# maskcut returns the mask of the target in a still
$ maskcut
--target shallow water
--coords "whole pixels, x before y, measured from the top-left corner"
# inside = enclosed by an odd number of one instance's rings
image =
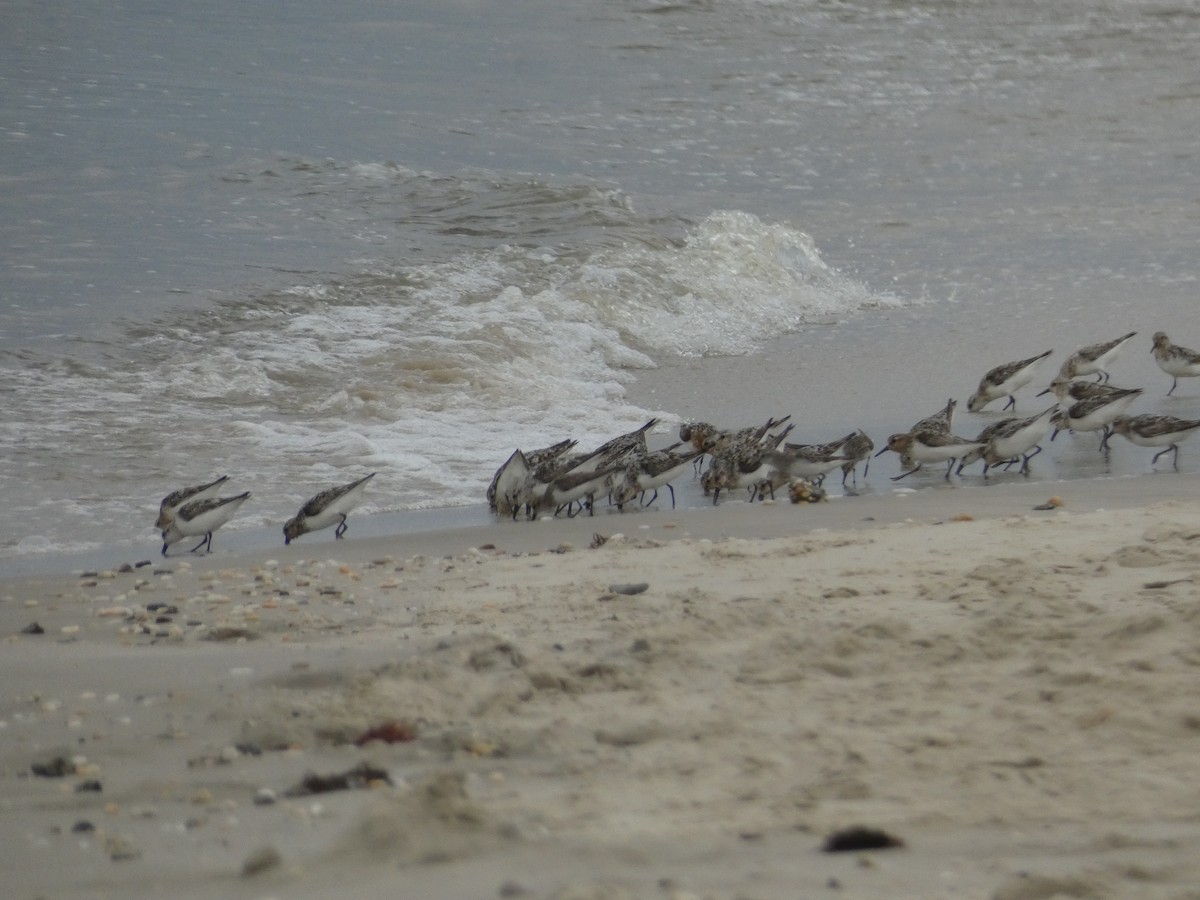
[[[397,6],[290,3],[286,18],[229,1],[190,7],[147,1],[112,9],[9,1],[0,49],[5,268],[0,276],[0,487],[10,512],[0,530],[0,559],[84,551],[112,543],[154,549],[154,509],[165,492],[224,473],[256,497],[226,530],[273,528],[315,491],[372,470],[381,472],[362,513],[479,505],[490,474],[512,449],[570,437],[596,443],[660,414],[664,444],[681,418],[741,425],[792,412],[802,440],[826,440],[859,426],[881,441],[955,397],[964,402],[987,367],[1055,348],[1046,376],[1077,346],[1139,329],[1112,379],[1148,390],[1135,411],[1200,416],[1200,385],[1164,400],[1169,381],[1151,362],[1148,335],[1161,328],[1191,347],[1200,215],[1194,140],[1200,112],[1200,16],[1188,3],[892,3],[408,3]],[[1106,461],[1089,436],[1061,436],[1034,463],[1035,478],[1060,479],[1150,472],[1149,452],[1118,441]],[[871,489],[890,490],[891,453],[872,465]],[[960,415],[956,430],[968,436],[993,419],[985,416]],[[920,474],[912,487],[943,486],[939,474]],[[1020,412],[1042,408],[1027,389]],[[1186,444],[1179,468],[1195,472]]]

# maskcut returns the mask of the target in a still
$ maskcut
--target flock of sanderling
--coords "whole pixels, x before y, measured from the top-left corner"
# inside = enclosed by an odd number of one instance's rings
[[[488,506],[499,516],[512,517],[592,511],[596,498],[606,496],[619,511],[635,500],[648,507],[666,487],[675,505],[673,480],[689,469],[700,475],[702,487],[716,504],[722,494],[746,488],[750,500],[765,498],[786,485],[793,501],[821,499],[824,476],[837,469],[856,483],[861,462],[865,478],[875,444],[861,429],[825,444],[799,444],[786,441],[793,429],[788,416],[732,432],[703,422],[684,423],[679,430],[680,441],[664,449],[648,450],[646,437],[657,418],[586,453],[573,452],[579,442],[570,439],[529,453],[517,448],[496,472],[487,491]],[[992,467],[1018,465],[1024,475],[1048,433],[1052,441],[1059,431],[1102,432],[1100,448],[1107,453],[1109,439],[1115,432],[1139,446],[1161,448],[1151,463],[1171,452],[1177,467],[1178,443],[1200,428],[1200,421],[1158,414],[1125,415],[1128,408],[1144,389],[1110,386],[1108,367],[1136,331],[1112,341],[1084,347],[1067,358],[1043,394],[1055,394],[1056,402],[1035,415],[992,422],[973,439],[956,436],[951,429],[956,400],[901,433],[891,435],[875,456],[891,450],[900,455],[903,472],[892,480],[908,477],[925,463],[946,462],[945,478],[982,459],[984,477]],[[192,551],[211,550],[213,532],[232,518],[251,493],[218,497],[228,478],[174,491],[162,500],[156,527],[162,531],[164,557],[171,545],[187,537],[202,537]],[[336,524],[335,538],[345,535],[347,514],[360,502],[372,474],[312,496],[284,527],[285,543]],[[989,370],[966,404],[975,413],[997,399],[1008,398],[1004,410],[1016,407],[1015,393],[1033,381],[1040,363],[1052,354],[1048,351]],[[1152,351],[1158,366],[1174,380],[1168,395],[1175,391],[1179,378],[1200,376],[1200,353],[1171,343],[1164,332],[1154,334]],[[1077,380],[1095,374],[1096,381]]]
[[[786,441],[793,429],[786,417],[738,431],[729,431],[701,421],[682,424],[678,442],[662,450],[648,450],[645,438],[656,419],[587,453],[572,452],[578,443],[571,439],[531,452],[515,451],[496,472],[487,492],[488,505],[498,516],[527,517],[592,510],[596,498],[606,496],[619,510],[638,497],[643,506],[655,502],[660,486],[669,488],[674,506],[673,479],[690,468],[698,473],[707,457],[701,478],[702,489],[717,503],[723,493],[746,488],[750,500],[764,498],[786,485],[793,501],[821,499],[824,476],[840,467],[843,481],[856,480],[860,462],[866,475],[875,443],[861,429],[825,444],[799,444]],[[990,468],[1018,466],[1025,475],[1048,433],[1052,441],[1059,431],[1101,432],[1100,450],[1108,452],[1108,440],[1114,432],[1141,446],[1161,448],[1151,462],[1170,452],[1177,466],[1178,443],[1200,428],[1200,421],[1155,414],[1128,416],[1125,412],[1144,389],[1110,386],[1108,367],[1136,331],[1111,341],[1087,346],[1070,355],[1042,394],[1055,394],[1055,403],[1035,415],[994,421],[973,438],[959,437],[951,431],[956,400],[901,433],[891,435],[876,457],[890,450],[900,455],[902,472],[892,480],[904,479],[927,463],[946,462],[945,478],[982,459],[985,478]],[[1054,352],[1049,351],[988,370],[966,404],[975,413],[997,399],[1008,398],[1003,410],[1016,409],[1015,393],[1033,381],[1040,364]],[[1154,334],[1152,352],[1159,367],[1173,378],[1170,395],[1181,377],[1200,376],[1200,353],[1172,344],[1164,332]],[[1078,380],[1095,374],[1095,381]]]

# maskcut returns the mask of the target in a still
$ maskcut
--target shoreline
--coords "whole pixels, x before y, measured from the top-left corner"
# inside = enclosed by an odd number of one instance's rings
[[[771,536],[789,524],[803,529],[848,528],[873,522],[895,522],[911,516],[936,518],[961,513],[990,518],[1023,514],[1055,494],[1064,496],[1067,511],[1146,505],[1200,494],[1200,474],[1166,471],[1056,480],[998,477],[989,482],[912,483],[918,487],[886,484],[878,490],[869,485],[858,495],[834,495],[808,512],[801,507],[797,521],[781,522],[778,517],[793,506],[780,491],[779,499],[765,504],[726,499],[714,507],[691,481],[676,490],[682,504],[676,509],[658,505],[623,513],[601,507],[594,516],[543,518],[530,522],[498,519],[482,505],[350,516],[351,529],[344,540],[334,542],[331,529],[307,535],[285,548],[275,527],[215,532],[213,552],[206,557],[175,549],[166,560],[157,551],[160,544],[150,539],[143,550],[114,544],[77,553],[29,554],[4,560],[0,582],[141,564],[155,566],[185,559],[194,564],[231,565],[265,555],[290,558],[340,553],[364,542],[375,553],[413,552],[434,555],[462,552],[485,542],[526,553],[549,548],[554,540],[586,545],[594,531],[633,533],[662,529],[664,538],[688,534],[707,538]]]

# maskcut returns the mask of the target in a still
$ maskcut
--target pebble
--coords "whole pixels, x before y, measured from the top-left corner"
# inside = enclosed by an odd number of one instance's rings
[[[273,790],[269,788],[260,788],[255,794],[253,800],[254,805],[261,806],[274,805],[277,801],[277,793]]]
[[[635,595],[643,593],[649,588],[649,583],[619,583],[610,585],[609,590],[614,593],[625,595]]]
[[[127,861],[136,859],[141,856],[141,851],[130,839],[119,835],[112,835],[106,841],[106,849],[112,861]]]
[[[278,867],[282,864],[282,857],[278,850],[268,845],[259,848],[251,853],[243,862],[241,871],[242,877],[252,877]]]

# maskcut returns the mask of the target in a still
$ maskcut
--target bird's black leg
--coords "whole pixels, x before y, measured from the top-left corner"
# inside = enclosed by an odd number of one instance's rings
[[[202,547],[207,546],[206,552],[211,552],[212,531],[206,533],[205,538],[200,541],[190,552],[194,553]]]
[[[347,530],[346,515],[342,513],[339,524],[335,529],[335,539],[341,539]]]
[[[658,494],[657,489],[654,489],[651,497],[649,501],[643,501],[641,506],[645,507],[651,505],[657,498]],[[644,497],[644,491],[643,494]]]
[[[168,544],[164,542],[161,553],[164,558],[167,557],[168,549]]]
[[[668,483],[667,486],[670,492],[672,509],[676,509],[676,504],[674,492],[672,485]]]
[[[921,467],[919,463],[917,466],[904,472],[900,475],[892,477],[891,479],[893,482],[898,481],[920,470]]]
[[[1177,462],[1178,448],[1178,444],[1171,444],[1170,446],[1156,454],[1152,459],[1152,465],[1156,463],[1160,457],[1168,453],[1174,452],[1174,468],[1178,468]]]
[[[1009,395],[1008,401],[1004,407],[1003,406],[1002,412],[1012,408],[1015,410],[1016,403],[1015,396]]]
[[[1172,388],[1167,391],[1167,397],[1171,395],[1177,386],[1178,382],[1177,377],[1173,377],[1173,381]]]
[[[1042,452],[1043,448],[1039,445],[1035,445],[1033,452],[1023,456],[1023,462],[1020,471],[1024,475],[1029,475],[1029,463],[1032,458]]]

